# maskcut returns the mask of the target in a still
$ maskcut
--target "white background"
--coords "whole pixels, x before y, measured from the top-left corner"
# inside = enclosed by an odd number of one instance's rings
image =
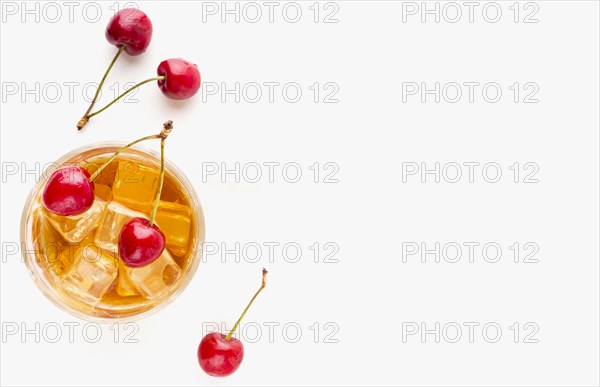
[[[239,2],[240,18],[205,12],[222,3],[170,2],[139,3],[154,23],[154,37],[146,54],[136,57],[121,56],[109,77],[106,88],[151,77],[161,59],[180,56],[198,64],[205,84],[201,94],[183,103],[168,101],[154,85],[147,85],[127,103],[118,103],[78,133],[75,124],[87,106],[82,94],[84,85],[98,81],[116,50],[105,41],[104,29],[115,8],[115,3],[28,3],[30,15],[20,2],[4,2],[0,42],[2,91],[1,132],[2,167],[1,378],[2,385],[470,385],[597,385],[599,357],[598,145],[599,115],[599,4],[594,1],[538,1],[520,5],[516,23],[513,1],[487,6],[487,19],[481,14],[486,2],[478,2],[470,23],[467,6],[458,2],[463,18],[452,24],[456,9],[441,2],[439,24],[433,15],[409,15],[412,5],[388,1],[340,1],[320,5],[316,24],[313,2],[297,2],[303,16],[293,24],[295,7],[277,3],[271,24],[267,6],[259,2],[263,18],[251,24],[256,12]],[[166,309],[131,326],[120,326],[118,339],[112,326],[103,326],[99,340],[93,344],[95,330],[80,320],[57,309],[37,290],[13,244],[18,243],[21,209],[43,166],[81,145],[110,140],[128,141],[157,132],[167,118],[176,121],[166,154],[192,181],[204,206],[208,241],[225,247],[263,245],[261,260],[252,263],[241,254],[207,256],[187,290]],[[229,329],[258,285],[262,265],[270,270],[269,284],[244,321],[246,358],[237,373],[226,379],[212,379],[198,368],[195,350],[209,323],[226,323]],[[429,247],[463,245],[462,258],[454,264],[435,257],[403,254],[403,247],[423,242]],[[454,82],[463,85],[461,100],[452,104],[453,88],[436,103],[434,94],[403,97],[403,86],[411,82],[431,88]],[[208,175],[207,167],[234,168],[237,161],[246,171],[237,183],[233,175]],[[491,104],[482,97],[482,85],[495,82],[503,89],[500,101]],[[441,177],[402,174],[412,163],[432,169],[439,162]],[[299,101],[291,104],[282,97],[282,86],[294,82],[303,90]],[[503,249],[497,263],[485,261],[481,247],[493,241]],[[290,241],[302,246],[300,261],[292,264],[293,250],[284,255],[281,247]],[[524,243],[539,247],[533,263],[522,263]],[[237,81],[248,94],[212,94],[215,86],[233,89]],[[323,103],[328,81],[337,84],[336,103]],[[340,248],[330,263],[322,263],[326,242]],[[528,81],[537,89],[537,103],[523,103]],[[294,168],[282,175],[282,165],[296,162],[303,174],[294,184]],[[439,322],[439,333],[407,335],[411,326],[433,330]],[[262,85],[262,99],[252,104],[251,82]],[[494,169],[481,173],[486,163],[500,167],[503,176],[494,184]],[[270,104],[264,82],[280,82]],[[264,163],[281,162],[270,183]],[[479,82],[470,104],[464,82]],[[479,163],[471,184],[465,162]],[[271,263],[265,242],[279,243]],[[319,241],[322,252],[317,264],[310,246]],[[317,81],[322,89],[317,103],[309,87]],[[478,243],[471,264],[465,242]],[[262,179],[252,184],[256,170],[253,161],[262,166]],[[510,248],[517,241],[521,247],[519,264]],[[517,81],[522,89],[517,102],[510,87]],[[309,167],[318,161],[321,172],[317,180]],[[499,21],[492,23],[496,5],[503,11]],[[463,176],[453,184],[456,167],[461,164]],[[336,167],[335,182],[323,182]],[[67,324],[76,324],[71,344]],[[519,162],[520,174],[516,183],[513,164]],[[132,344],[123,336],[135,328]],[[107,91],[101,102],[109,102],[112,91]],[[269,335],[268,323],[279,324]],[[475,331],[469,340],[469,323]]]

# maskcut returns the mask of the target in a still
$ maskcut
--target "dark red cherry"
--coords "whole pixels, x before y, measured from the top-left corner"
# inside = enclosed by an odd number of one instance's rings
[[[124,225],[119,236],[119,254],[122,261],[129,267],[143,267],[155,261],[162,253],[165,247],[165,237],[161,230],[154,223],[151,227],[148,220],[143,218],[133,218]]]
[[[65,166],[56,170],[49,178],[44,188],[42,195],[42,201],[45,208],[49,211],[56,214],[66,216],[81,214],[90,208],[94,202],[94,183],[89,181],[90,174],[84,169],[78,166]]]
[[[172,99],[181,100],[190,98],[196,94],[200,88],[201,80],[200,73],[196,65],[181,58],[172,58],[161,62],[157,70],[157,74],[166,78],[158,81],[158,85],[164,95]]]
[[[143,12],[137,9],[131,8],[125,8],[114,15],[109,22],[105,34],[108,42],[118,47],[124,46],[126,51],[129,55],[136,56],[145,52],[150,43],[153,31],[152,24],[148,16]]]
[[[242,342],[233,337],[226,341],[226,335],[216,332],[205,335],[198,347],[197,355],[200,366],[205,372],[212,376],[221,377],[230,375],[238,369],[244,357],[244,350]]]

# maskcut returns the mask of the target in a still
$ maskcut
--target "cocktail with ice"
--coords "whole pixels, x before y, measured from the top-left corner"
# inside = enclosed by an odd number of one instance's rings
[[[49,173],[45,173],[31,193],[23,213],[21,236],[25,261],[36,283],[51,301],[77,316],[89,319],[133,319],[157,310],[175,298],[191,280],[201,258],[201,248],[204,237],[204,220],[201,206],[191,185],[182,173],[169,162],[165,162],[164,182],[154,221],[165,236],[165,248],[156,260],[142,267],[126,266],[119,255],[119,235],[125,224],[133,218],[150,218],[159,181],[160,157],[155,153],[132,147],[111,161],[94,180],[94,201],[90,208],[78,215],[64,216],[51,212],[43,205],[42,195]],[[75,150],[58,160],[55,167],[67,165],[80,166],[92,176],[123,144],[100,144]]]

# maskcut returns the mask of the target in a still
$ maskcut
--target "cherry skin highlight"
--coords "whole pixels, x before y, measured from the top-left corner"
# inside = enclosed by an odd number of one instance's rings
[[[65,166],[56,170],[49,178],[44,188],[42,195],[42,201],[45,208],[49,211],[56,214],[65,216],[78,215],[88,210],[94,204],[94,183],[89,181],[90,174],[84,169],[78,166]]]
[[[152,24],[148,16],[143,12],[137,9],[129,8],[125,8],[114,15],[109,22],[106,29],[105,36],[110,43],[118,47],[123,46],[125,50],[129,55],[136,56],[145,52],[151,41],[153,29]]]
[[[148,220],[143,218],[133,218],[124,225],[120,233],[118,247],[121,260],[129,267],[143,267],[155,261],[162,253],[165,247],[165,237],[161,230],[154,224],[151,227]]]
[[[244,350],[242,342],[232,336],[230,340],[226,340],[226,335],[217,332],[213,332],[204,336],[198,347],[197,355],[200,366],[207,374],[217,377],[222,377],[230,375],[238,369],[244,357]]]
[[[160,63],[157,69],[157,74],[164,77],[164,80],[159,80],[158,85],[164,95],[172,99],[180,100],[189,99],[197,93],[200,87],[201,81],[201,77],[197,65],[180,58],[171,58]]]

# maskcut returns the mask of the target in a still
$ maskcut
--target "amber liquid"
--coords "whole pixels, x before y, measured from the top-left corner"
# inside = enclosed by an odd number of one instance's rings
[[[52,285],[61,299],[71,307],[84,314],[102,317],[125,317],[145,312],[168,298],[179,285],[186,273],[194,256],[199,234],[195,228],[196,213],[184,189],[172,173],[167,168],[155,223],[166,236],[166,249],[156,261],[142,268],[127,268],[120,259],[118,252],[118,236],[124,223],[133,217],[139,216],[148,219],[153,205],[159,181],[159,165],[151,158],[125,152],[114,161],[94,180],[96,200],[93,206],[83,214],[68,217],[55,215],[47,211],[41,203],[41,189],[36,198],[32,230],[37,265],[42,269],[46,278]],[[92,175],[113,153],[88,158],[81,157],[71,162],[84,168]]]

